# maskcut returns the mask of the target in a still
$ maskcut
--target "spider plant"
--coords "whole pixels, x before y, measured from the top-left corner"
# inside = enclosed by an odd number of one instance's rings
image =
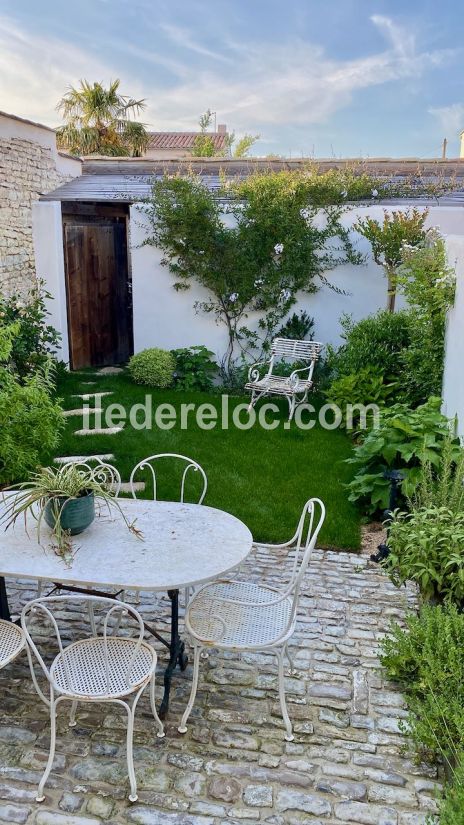
[[[68,562],[72,561],[72,545],[71,536],[85,529],[93,520],[95,516],[94,501],[100,499],[108,508],[116,507],[130,531],[140,538],[142,537],[134,522],[129,522],[111,488],[111,473],[100,466],[94,469],[87,465],[65,464],[58,468],[44,467],[30,477],[28,481],[10,487],[4,492],[5,510],[2,520],[7,530],[22,515],[25,521],[29,511],[37,523],[38,540],[40,544],[42,523],[44,519],[52,530],[55,541],[54,550]],[[82,518],[77,523],[73,513],[77,501],[79,509],[83,509]]]

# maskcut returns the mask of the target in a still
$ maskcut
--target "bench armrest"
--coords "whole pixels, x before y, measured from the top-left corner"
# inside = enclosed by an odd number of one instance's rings
[[[263,366],[267,367],[269,372],[270,361],[263,362],[257,362],[250,366],[248,373],[248,382],[254,382],[260,380],[260,371],[259,367],[263,367]]]

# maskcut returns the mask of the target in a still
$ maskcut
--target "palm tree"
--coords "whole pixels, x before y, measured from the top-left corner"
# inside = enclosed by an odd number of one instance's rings
[[[114,156],[140,156],[146,147],[149,139],[144,125],[132,119],[145,108],[145,99],[136,100],[119,93],[120,80],[116,79],[107,89],[100,83],[90,83],[86,80],[81,80],[78,88],[71,87],[57,105],[57,109],[63,116],[66,124],[57,130],[57,142],[59,147],[77,155],[100,154]]]

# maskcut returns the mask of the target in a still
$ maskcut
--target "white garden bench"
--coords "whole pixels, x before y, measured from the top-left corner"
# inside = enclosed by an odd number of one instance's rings
[[[320,342],[277,338],[272,343],[270,360],[263,362],[258,362],[250,367],[245,389],[251,391],[251,398],[248,410],[251,410],[259,399],[267,395],[278,395],[287,397],[289,407],[289,421],[293,418],[296,407],[306,402],[309,390],[313,387],[313,374],[315,365],[320,355],[323,346]],[[289,376],[280,376],[272,374],[275,362],[280,359],[307,362],[305,366],[297,370],[293,370]],[[260,367],[267,367],[267,372],[261,377]]]

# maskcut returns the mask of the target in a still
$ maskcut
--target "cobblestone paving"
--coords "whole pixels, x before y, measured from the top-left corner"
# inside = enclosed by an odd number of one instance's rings
[[[59,717],[57,757],[43,804],[34,803],[37,784],[48,753],[48,712],[38,699],[29,680],[25,655],[0,672],[0,822],[40,825],[98,825],[101,821],[129,825],[249,825],[259,822],[269,825],[343,825],[420,825],[435,807],[436,769],[414,763],[412,755],[402,753],[406,742],[397,725],[405,713],[402,695],[384,680],[377,661],[377,645],[391,618],[400,619],[416,599],[413,589],[397,590],[365,556],[320,551],[314,554],[301,601],[300,618],[292,646],[298,674],[285,680],[290,714],[294,722],[295,742],[285,743],[276,692],[275,658],[267,655],[212,655],[202,665],[197,701],[186,737],[176,732],[190,686],[191,669],[176,673],[165,740],[157,740],[146,697],[140,702],[136,721],[134,753],[140,800],[133,805],[126,801],[127,787],[124,741],[125,723],[123,713],[107,705],[81,706],[76,729],[67,728],[67,714],[63,705]],[[246,568],[245,576],[278,580],[283,562],[277,553],[259,549]],[[145,599],[141,611],[161,626],[167,622],[168,601]],[[10,583],[10,601],[17,609],[31,593],[24,584]],[[69,625],[79,626],[80,614],[74,611]]]

